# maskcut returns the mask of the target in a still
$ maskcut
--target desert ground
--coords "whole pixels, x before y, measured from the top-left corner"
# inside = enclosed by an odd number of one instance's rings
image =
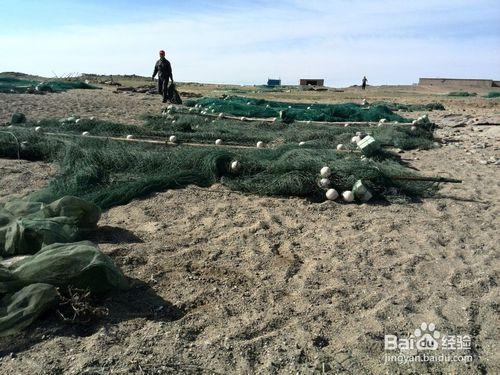
[[[498,268],[500,181],[500,100],[477,97],[456,98],[443,95],[453,89],[410,86],[369,87],[365,93],[355,87],[339,91],[262,92],[251,87],[242,88],[246,96],[309,102],[340,103],[365,99],[413,103],[441,102],[447,110],[430,112],[428,117],[439,125],[436,135],[443,143],[438,149],[406,151],[401,155],[424,174],[460,178],[464,183],[444,185],[437,197],[401,205],[316,203],[304,199],[262,197],[230,191],[218,185],[161,192],[105,212],[93,240],[118,263],[133,285],[129,291],[109,296],[99,303],[109,309],[109,314],[86,324],[66,324],[54,313],[14,336],[0,338],[0,374],[337,374],[489,374],[500,373]],[[0,94],[0,124],[7,122],[13,112],[21,111],[30,119],[75,115],[138,124],[143,113],[159,113],[164,106],[159,96],[136,93],[113,93],[115,88],[103,85],[101,90],[77,90],[48,95]],[[471,348],[453,353],[472,356],[470,362],[385,363],[384,334],[408,337],[423,322],[434,323],[440,333],[471,336]],[[58,167],[47,163],[0,159],[0,202],[25,195],[46,185]],[[180,91],[220,96],[227,89],[220,85],[180,84]],[[415,118],[422,113],[403,113]]]

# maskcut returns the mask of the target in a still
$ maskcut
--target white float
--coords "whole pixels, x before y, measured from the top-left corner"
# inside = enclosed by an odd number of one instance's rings
[[[327,188],[329,187],[331,182],[330,181],[328,178],[322,178],[319,182],[319,186],[323,188]]]
[[[264,146],[264,142],[260,141],[258,141],[256,145],[258,149],[259,148],[263,148]]]
[[[177,139],[175,135],[171,135],[169,138],[169,142],[174,143],[178,142],[177,141]]]
[[[337,191],[334,189],[328,189],[326,193],[326,198],[329,200],[333,200],[337,199],[339,195]]]
[[[218,139],[215,141],[215,145],[219,146],[222,145],[223,142],[222,139]]]
[[[354,200],[354,195],[352,191],[344,191],[342,194],[344,201],[349,202],[353,202]]]
[[[327,166],[325,166],[321,168],[320,173],[321,176],[327,178],[325,177],[329,177],[331,174],[331,169]]]
[[[239,161],[236,160],[231,163],[231,169],[233,172],[237,172],[241,169],[241,165]]]

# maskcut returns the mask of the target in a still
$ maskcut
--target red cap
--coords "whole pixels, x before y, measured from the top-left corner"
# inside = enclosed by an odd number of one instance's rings
[[[165,51],[164,50],[160,50],[159,53],[161,55],[165,55]]]

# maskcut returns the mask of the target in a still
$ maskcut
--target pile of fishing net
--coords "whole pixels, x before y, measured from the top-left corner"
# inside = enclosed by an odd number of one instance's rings
[[[387,107],[392,111],[412,112],[417,111],[426,111],[441,110],[445,110],[443,103],[433,102],[425,104],[409,104],[397,103],[381,101],[377,101],[372,103],[371,105],[378,106],[382,105]]]
[[[500,96],[500,91],[492,91],[490,92],[483,97],[487,98],[499,98]]]
[[[81,137],[56,137],[37,133],[24,129],[13,130],[21,144],[20,157],[24,159],[53,161],[59,163],[59,172],[47,188],[36,195],[36,201],[51,201],[65,195],[77,196],[104,208],[127,203],[134,199],[158,191],[184,187],[188,185],[209,186],[215,183],[221,183],[231,189],[262,195],[295,196],[306,197],[316,200],[325,200],[324,191],[318,184],[319,170],[326,164],[332,169],[332,186],[340,191],[352,189],[354,183],[361,179],[369,186],[374,196],[383,199],[412,197],[416,198],[434,194],[437,184],[432,181],[419,181],[405,178],[419,177],[416,173],[394,159],[376,156],[368,158],[357,152],[341,152],[319,140],[309,142],[303,145],[287,144],[271,148],[227,147],[219,146],[157,145],[139,142],[129,142]],[[16,157],[16,149],[5,147],[9,141],[5,138],[0,145],[0,156]],[[239,168],[232,166],[236,160]]]
[[[455,92],[450,92],[446,95],[453,97],[473,97],[477,96],[477,93],[473,92],[461,91],[457,91]]]
[[[62,294],[70,288],[84,290],[96,295],[127,288],[125,277],[111,259],[100,251],[92,242],[80,241],[88,232],[94,230],[100,217],[100,209],[93,204],[73,196],[65,196],[50,203],[45,203],[34,200],[13,200],[0,205],[0,337],[15,333],[29,325],[49,309],[57,305]]]
[[[42,81],[15,78],[7,76],[0,76],[0,93],[36,93],[59,92],[75,89],[96,89],[96,87],[79,80],[71,80],[57,79]]]
[[[411,122],[411,120],[395,114],[386,105],[380,105],[364,106],[353,103],[337,104],[321,104],[291,103],[272,101],[234,96],[230,96],[223,98],[204,98],[197,100],[187,100],[186,106],[194,107],[204,112],[216,114],[221,113],[247,117],[262,118],[280,117],[280,112],[285,111],[290,120],[307,121],[340,122],[376,122],[382,119],[390,121],[407,122]]]

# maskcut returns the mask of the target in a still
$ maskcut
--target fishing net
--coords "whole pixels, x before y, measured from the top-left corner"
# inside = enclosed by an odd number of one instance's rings
[[[436,186],[434,182],[403,181],[393,177],[416,176],[414,172],[394,160],[361,159],[359,154],[337,151],[318,142],[305,147],[294,144],[287,144],[273,148],[228,148],[213,146],[194,147],[184,146],[160,146],[142,143],[130,143],[77,137],[67,142],[59,142],[59,152],[53,152],[53,142],[50,136],[31,135],[31,146],[21,150],[21,157],[31,158],[35,155],[54,156],[60,166],[59,173],[46,189],[33,196],[33,200],[53,200],[66,195],[76,196],[104,208],[127,203],[133,199],[158,191],[184,187],[191,184],[206,186],[219,182],[233,189],[261,195],[297,196],[323,200],[324,193],[317,184],[319,169],[325,165],[331,165],[335,172],[331,186],[341,191],[351,189],[354,182],[365,178],[377,196],[396,195],[416,197],[434,194]],[[231,169],[231,162],[236,160],[242,164],[238,172]],[[23,140],[23,132],[19,131],[17,136]]]
[[[490,92],[483,97],[487,98],[496,98],[500,97],[500,91],[493,91],[491,92]]]
[[[32,93],[36,92],[40,93],[51,92],[60,92],[75,89],[95,89],[98,88],[82,81],[74,80],[65,80],[59,79],[43,81],[39,81],[9,77],[0,77],[0,93]]]
[[[451,92],[447,94],[448,96],[455,97],[473,97],[477,96],[477,93],[473,92],[462,91],[459,91],[455,92]]]
[[[370,105],[377,106],[385,106],[392,111],[412,112],[417,111],[426,111],[441,110],[445,110],[445,106],[441,103],[435,102],[424,104],[410,104],[396,103],[381,101],[377,101],[379,102],[374,102]]]
[[[364,106],[352,103],[338,104],[319,104],[289,103],[233,96],[222,98],[204,98],[197,100],[187,100],[186,105],[192,107],[198,106],[201,110],[215,114],[219,113],[230,114],[236,116],[240,116],[261,118],[280,117],[280,112],[285,111],[293,120],[310,121],[339,122],[351,121],[352,122],[375,122],[385,118],[387,121],[411,122],[411,120],[395,114],[385,105]]]
[[[149,115],[144,118],[144,126],[137,126],[85,119],[68,121],[45,120],[35,123],[30,122],[18,124],[18,128],[28,128],[33,130],[35,126],[39,126],[46,132],[64,132],[70,134],[81,134],[86,131],[93,135],[120,137],[131,135],[137,138],[153,138],[164,139],[174,134],[179,142],[190,142],[212,144],[218,139],[222,139],[226,145],[254,145],[259,141],[275,145],[304,142],[317,147],[335,147],[339,144],[343,144],[348,149],[356,149],[356,144],[350,141],[357,134],[369,134],[376,138],[384,146],[395,147],[403,149],[428,149],[434,147],[433,124],[422,124],[414,128],[406,124],[383,124],[379,126],[358,125],[340,126],[326,124],[306,123],[258,122],[260,121],[244,122],[228,119],[208,118],[197,114],[173,113],[165,116]],[[0,144],[4,142],[6,147],[14,148],[7,136],[0,137]],[[28,142],[24,147],[29,147],[33,143]]]
[[[72,288],[85,290],[93,294],[101,294],[109,291],[128,288],[125,277],[111,259],[100,251],[95,245],[87,241],[73,242],[95,228],[100,216],[100,209],[93,204],[72,196],[66,196],[49,204],[25,200],[16,199],[0,205],[0,336],[16,333],[30,324],[46,311],[58,303],[59,290],[63,291]]]

